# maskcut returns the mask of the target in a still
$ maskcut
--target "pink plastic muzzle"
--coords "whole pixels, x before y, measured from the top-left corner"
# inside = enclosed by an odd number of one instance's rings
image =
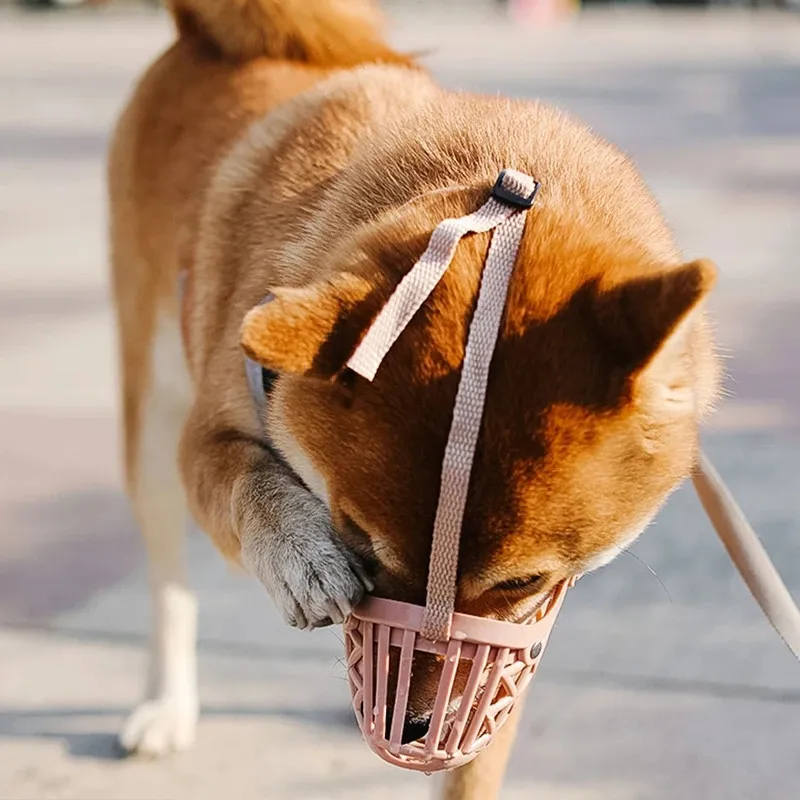
[[[481,426],[489,372],[510,281],[529,210],[539,186],[529,175],[506,169],[499,176],[486,203],[467,217],[445,220],[437,226],[422,257],[404,277],[348,362],[349,369],[372,381],[385,355],[447,271],[461,238],[470,233],[494,231],[472,319],[444,457],[431,549],[425,607],[370,597],[358,607],[345,624],[348,675],[357,721],[370,748],[391,764],[431,772],[463,765],[484,749],[506,721],[535,673],[568,586],[560,583],[527,622],[515,623],[455,613],[460,538],[476,447]],[[437,691],[429,721],[405,731],[415,663],[432,659],[440,670]]]
[[[468,762],[489,744],[494,734],[503,726],[531,681],[540,662],[568,586],[562,582],[526,623],[514,623],[457,613],[453,613],[450,639],[435,642],[422,636],[425,607],[372,597],[364,601],[345,623],[345,644],[348,676],[357,722],[370,749],[390,764],[428,772],[458,767]],[[415,654],[432,653],[439,657],[441,668],[436,698],[426,733],[416,741],[403,743]],[[456,690],[456,675],[467,671],[460,691]]]
[[[357,721],[370,748],[385,760],[398,766],[430,772],[462,766],[483,750],[509,718],[536,671],[567,590],[578,577],[559,584],[527,622],[514,623],[456,613],[459,543],[492,358],[510,281],[525,224],[538,187],[529,175],[506,169],[499,176],[487,203],[466,217],[446,220],[436,227],[424,254],[400,283],[347,364],[366,380],[373,380],[385,355],[443,276],[463,235],[494,230],[472,319],[444,458],[432,541],[425,607],[385,599],[367,598],[344,623],[347,669]],[[768,618],[798,658],[800,654],[800,612],[748,522],[708,460],[701,454],[693,480],[699,495],[722,540]],[[432,712],[425,724],[405,730],[415,662],[432,660],[441,666]]]

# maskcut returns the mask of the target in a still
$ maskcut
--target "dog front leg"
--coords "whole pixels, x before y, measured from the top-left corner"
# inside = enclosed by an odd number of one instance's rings
[[[181,449],[181,466],[191,512],[198,523],[214,540],[225,554],[238,560],[264,585],[285,621],[290,625],[306,629],[342,622],[360,598],[369,582],[355,556],[341,544],[333,526],[328,508],[285,467],[274,458],[263,441],[240,428],[221,425],[219,419],[208,429],[194,412],[188,423]]]

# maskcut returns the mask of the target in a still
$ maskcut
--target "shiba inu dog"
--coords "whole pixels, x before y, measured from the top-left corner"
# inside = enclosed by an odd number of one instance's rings
[[[384,43],[372,4],[361,0],[172,0],[178,40],[143,76],[117,126],[109,158],[113,287],[119,325],[127,488],[149,551],[155,618],[148,696],[127,722],[119,740],[127,751],[158,755],[192,744],[198,716],[195,664],[195,600],[187,582],[181,551],[189,514],[228,559],[240,562],[264,585],[288,624],[308,628],[342,622],[364,593],[422,603],[441,466],[465,344],[489,239],[484,233],[466,236],[442,282],[393,347],[372,383],[345,367],[361,338],[442,219],[466,215],[483,203],[499,170],[507,166],[534,176],[541,186],[520,245],[492,367],[464,523],[459,566],[458,611],[517,620],[561,580],[606,564],[638,535],[695,463],[698,422],[712,409],[719,371],[702,306],[717,273],[708,260],[685,263],[652,197],[627,157],[570,117],[541,104],[446,91],[412,60]],[[486,799],[496,795],[513,733],[511,726],[488,751],[448,778],[448,797]],[[435,669],[413,683],[408,708],[409,737],[422,730],[435,690]]]

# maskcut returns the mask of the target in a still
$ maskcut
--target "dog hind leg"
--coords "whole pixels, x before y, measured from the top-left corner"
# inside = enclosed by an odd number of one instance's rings
[[[119,743],[126,752],[157,756],[190,747],[194,740],[199,712],[196,669],[196,599],[188,584],[185,560],[185,544],[188,521],[187,507],[177,463],[178,444],[188,412],[190,393],[178,323],[174,319],[162,318],[156,326],[151,352],[151,368],[145,396],[141,398],[136,436],[128,436],[129,447],[136,447],[135,457],[127,460],[133,473],[128,480],[134,509],[146,545],[153,617],[152,621],[149,672],[145,699],[127,719],[119,736]]]
[[[511,717],[496,735],[489,747],[468,764],[452,771],[445,776],[441,790],[438,794],[439,800],[495,800],[499,797],[520,720],[524,712],[524,698],[520,698]]]

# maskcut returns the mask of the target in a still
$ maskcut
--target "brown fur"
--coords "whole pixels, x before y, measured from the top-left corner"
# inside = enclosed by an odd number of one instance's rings
[[[695,455],[697,423],[710,407],[717,385],[717,367],[699,306],[715,281],[709,261],[685,263],[642,181],[626,157],[567,116],[539,104],[447,92],[383,43],[361,6],[305,0],[190,0],[172,3],[182,37],[145,75],[117,128],[110,160],[114,282],[121,332],[128,477],[135,497],[142,406],[149,392],[154,331],[160,314],[175,318],[178,269],[191,273],[186,329],[194,399],[180,448],[181,471],[191,513],[224,554],[236,560],[257,527],[276,525],[265,507],[297,489],[264,448],[264,428],[254,411],[244,375],[241,349],[280,375],[265,427],[276,436],[289,433],[325,483],[337,536],[367,561],[381,595],[422,603],[440,469],[467,331],[489,237],[466,237],[443,281],[394,346],[372,385],[347,373],[345,362],[395,285],[421,254],[436,223],[477,209],[502,166],[524,170],[542,183],[525,229],[493,366],[463,534],[458,605],[467,612],[515,618],[559,580],[594,566],[636,535],[690,470]],[[492,750],[451,783],[448,798],[494,797],[509,745],[496,747],[493,788],[476,795],[477,775],[492,773]],[[424,715],[435,686],[434,674],[412,686],[411,712]],[[277,299],[258,307],[268,289]]]
[[[321,67],[340,68],[375,62],[409,64],[408,58],[390,48],[378,34],[380,17],[374,4],[367,0],[226,0],[167,0],[182,36],[202,40],[208,47],[231,59],[242,61],[262,57],[312,63]]]
[[[666,338],[709,289],[715,270],[705,261],[677,268],[677,254],[665,229],[657,227],[656,210],[628,162],[575,123],[545,108],[458,96],[464,118],[453,121],[445,96],[424,107],[402,156],[417,146],[426,153],[425,169],[441,168],[441,176],[415,174],[411,166],[384,163],[385,179],[373,161],[379,140],[337,186],[336,203],[318,210],[300,250],[272,262],[288,276],[303,263],[317,264],[332,277],[289,293],[277,288],[278,300],[248,314],[243,331],[244,347],[266,365],[290,374],[279,385],[275,405],[326,477],[336,508],[396,557],[398,577],[404,584],[406,599],[421,601],[439,472],[470,310],[489,237],[474,236],[464,243],[427,309],[406,329],[371,386],[359,380],[346,403],[340,384],[307,378],[335,376],[396,281],[423,250],[433,226],[444,217],[464,214],[481,202],[499,165],[510,162],[539,177],[543,185],[538,203],[531,212],[495,360],[466,524],[463,572],[505,576],[490,554],[502,548],[509,563],[536,565],[541,546],[562,563],[547,575],[552,582],[582,568],[586,559],[653,510],[668,488],[687,472],[694,455],[695,411],[707,405],[713,393],[714,371],[694,357],[708,353],[702,327],[689,331],[681,346],[687,355],[646,369]],[[650,396],[659,380],[689,393],[674,409]],[[450,138],[465,135],[471,121],[476,151],[472,159],[466,142],[455,165],[448,152]],[[463,182],[476,188],[419,196],[424,192]],[[564,140],[562,155],[539,143],[558,134]],[[351,441],[359,458],[343,459],[342,445]],[[370,210],[386,208],[384,216],[359,225]],[[495,130],[501,110],[508,112],[506,129]],[[397,174],[408,184],[395,186],[388,176]],[[631,484],[639,489],[638,503],[630,499]]]

